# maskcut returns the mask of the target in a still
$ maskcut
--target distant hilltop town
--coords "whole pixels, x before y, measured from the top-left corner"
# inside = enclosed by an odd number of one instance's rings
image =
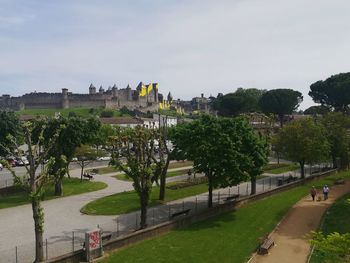
[[[123,89],[118,89],[115,84],[106,90],[102,86],[97,90],[93,84],[89,85],[89,94],[79,94],[70,92],[65,87],[61,93],[34,92],[17,97],[12,97],[9,95],[2,95],[0,98],[0,108],[8,108],[14,110],[18,110],[44,108],[55,108],[59,109],[66,108],[85,107],[96,108],[100,107],[105,108],[112,108],[116,109],[126,107],[129,109],[143,109],[152,111],[159,109],[159,103],[163,101],[163,95],[158,93],[158,83],[144,84],[140,82],[134,91],[129,85]]]

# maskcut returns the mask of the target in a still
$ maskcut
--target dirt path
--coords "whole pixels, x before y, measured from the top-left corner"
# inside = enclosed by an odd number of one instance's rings
[[[271,235],[276,244],[267,255],[259,255],[255,254],[249,263],[306,263],[310,250],[310,246],[308,234],[313,230],[317,230],[321,220],[322,216],[328,207],[338,198],[349,192],[350,192],[350,181],[347,181],[345,185],[332,186],[330,189],[329,198],[327,201],[315,202],[312,201],[310,196],[308,196],[299,201],[287,214]],[[318,195],[323,197],[321,192],[319,190]]]

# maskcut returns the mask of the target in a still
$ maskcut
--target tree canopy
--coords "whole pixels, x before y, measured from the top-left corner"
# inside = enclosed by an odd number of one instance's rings
[[[19,120],[13,111],[4,110],[0,110],[0,156],[4,157],[9,154],[9,151],[13,150],[14,145],[11,141],[8,136],[10,135],[16,138],[17,140],[21,138],[18,137],[20,129],[20,127]]]
[[[322,115],[326,114],[330,112],[330,109],[327,107],[323,105],[317,105],[315,106],[311,106],[304,111],[303,114],[306,115]]]
[[[325,106],[333,108],[335,111],[339,111],[345,113],[349,113],[350,95],[350,72],[346,73],[341,73],[330,77],[325,80],[324,81],[320,80],[312,84],[311,83],[309,94],[316,103],[319,103]]]
[[[300,164],[302,178],[304,178],[304,165],[307,163],[316,163],[327,159],[329,155],[329,144],[326,137],[326,132],[323,126],[310,118],[301,119],[292,121],[280,129],[274,140],[275,145],[281,152],[283,156],[292,161],[297,162]]]
[[[252,136],[252,130],[243,118],[236,118],[232,119],[226,118],[217,118],[205,115],[199,119],[190,123],[178,125],[174,131],[172,138],[175,147],[174,151],[178,152],[185,158],[194,162],[194,169],[198,172],[204,173],[208,180],[208,188],[209,192],[208,207],[212,207],[212,192],[214,188],[231,186],[235,185],[248,178],[250,172],[254,173],[252,165],[255,154],[250,155],[251,151],[248,147],[252,142],[250,136],[244,136],[248,134]]]
[[[295,91],[291,89],[273,89],[275,90],[270,90],[264,93],[261,98],[259,102],[261,109],[264,113],[270,113],[278,116],[281,126],[283,126],[284,116],[288,114],[292,114],[299,106],[303,99],[302,95],[299,91]]]
[[[240,114],[240,113],[259,112],[260,108],[258,103],[261,97],[265,90],[260,90],[252,88],[248,89],[239,88],[234,93],[230,93],[223,95],[218,96],[217,98],[213,100],[212,105],[215,111],[217,109],[219,116],[236,116]]]

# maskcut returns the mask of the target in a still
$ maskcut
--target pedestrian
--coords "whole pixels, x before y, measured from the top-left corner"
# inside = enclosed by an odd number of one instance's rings
[[[329,199],[328,198],[329,189],[327,185],[326,184],[323,188],[324,201],[325,200]]]
[[[3,169],[3,166],[0,162],[0,171],[4,170]]]
[[[312,198],[313,201],[315,201],[315,199],[317,192],[315,187],[313,185],[310,191],[310,194]]]

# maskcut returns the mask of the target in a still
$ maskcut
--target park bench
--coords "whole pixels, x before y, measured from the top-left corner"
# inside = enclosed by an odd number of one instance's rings
[[[262,255],[265,254],[267,254],[269,249],[273,246],[274,246],[274,242],[272,238],[268,237],[267,237],[260,246],[259,249],[258,253]]]
[[[111,239],[112,235],[112,233],[103,233],[101,237],[102,241],[102,242],[109,241]]]
[[[184,209],[186,210],[182,210],[178,212],[172,214],[171,217],[172,218],[173,218],[183,215],[188,215],[191,209]]]
[[[83,176],[83,177],[88,178],[88,180],[94,179],[93,176],[94,175],[84,173]]]
[[[335,181],[335,185],[340,185],[345,184],[345,180],[343,179],[339,179]]]
[[[237,194],[232,194],[234,195],[231,195],[226,198],[225,197],[225,201],[232,201],[232,200],[236,201],[239,197],[241,195]]]

